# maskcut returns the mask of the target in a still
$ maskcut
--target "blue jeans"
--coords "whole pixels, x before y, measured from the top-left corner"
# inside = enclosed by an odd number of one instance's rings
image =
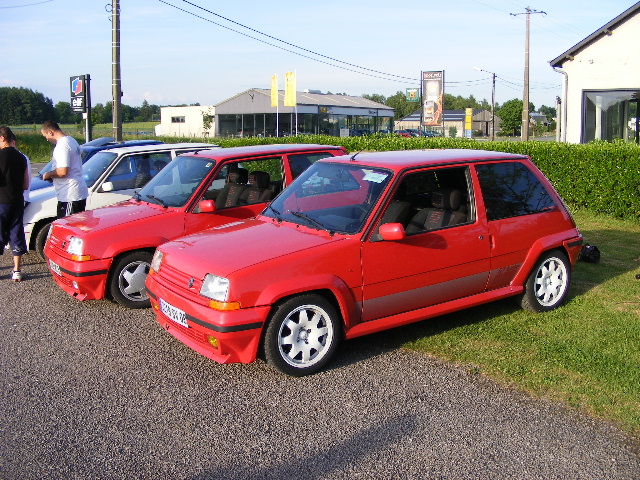
[[[21,197],[19,201],[12,204],[0,204],[0,256],[4,251],[4,246],[8,243],[11,247],[13,256],[25,255],[28,251],[24,232],[23,221],[24,203]]]

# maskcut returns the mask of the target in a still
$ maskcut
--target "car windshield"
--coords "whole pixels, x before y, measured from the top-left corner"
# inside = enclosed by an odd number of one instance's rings
[[[139,193],[140,197],[146,201],[159,204],[168,207],[181,207],[186,203],[201,183],[208,175],[215,165],[215,161],[211,159],[185,155],[177,157],[165,167],[154,177],[147,184]]]
[[[88,187],[91,187],[102,175],[112,163],[117,155],[106,151],[99,152],[92,156],[87,162],[83,164],[83,177]]]
[[[318,162],[303,173],[270,204],[262,215],[328,231],[349,234],[357,233],[361,229],[393,174],[386,170],[363,166]]]

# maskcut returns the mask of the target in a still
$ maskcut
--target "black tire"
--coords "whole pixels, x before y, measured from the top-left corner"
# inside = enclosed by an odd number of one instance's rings
[[[34,245],[36,251],[41,258],[46,259],[44,253],[44,249],[46,242],[48,233],[51,226],[51,222],[48,222],[39,229],[37,233]]]
[[[267,326],[264,339],[263,350],[266,362],[285,374],[298,377],[315,373],[325,366],[335,351],[339,342],[341,327],[341,320],[334,306],[322,296],[315,294],[306,294],[291,298],[274,308]]]
[[[569,288],[571,277],[571,266],[565,254],[559,251],[551,251],[542,255],[531,272],[525,284],[525,291],[520,297],[520,304],[524,309],[535,312],[542,312],[554,309],[561,305],[564,301]]]
[[[134,251],[123,256],[116,261],[111,269],[108,285],[109,291],[114,301],[128,308],[146,308],[150,307],[150,301],[146,292],[145,281],[148,274],[152,258],[152,254],[146,251]]]

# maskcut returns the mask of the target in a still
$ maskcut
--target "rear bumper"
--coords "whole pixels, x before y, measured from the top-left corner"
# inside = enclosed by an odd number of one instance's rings
[[[260,342],[262,330],[270,310],[270,306],[243,309],[223,312],[191,301],[167,288],[156,280],[153,275],[148,275],[146,284],[147,290],[156,319],[165,330],[187,346],[204,356],[218,363],[251,363],[256,359],[258,346]],[[170,318],[161,311],[160,301],[166,302],[184,312],[188,327],[183,326]]]

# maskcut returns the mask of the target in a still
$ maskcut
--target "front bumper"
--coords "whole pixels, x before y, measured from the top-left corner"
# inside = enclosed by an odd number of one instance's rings
[[[168,332],[180,341],[202,355],[219,363],[252,363],[256,358],[262,330],[270,310],[270,306],[248,308],[231,311],[219,311],[197,303],[174,291],[158,281],[154,275],[148,275],[146,283],[147,291],[158,323]],[[185,312],[186,327],[173,320],[161,311],[161,300]]]
[[[74,261],[62,256],[57,253],[47,245],[45,249],[45,255],[47,258],[48,267],[56,284],[70,295],[80,300],[95,300],[104,298],[106,289],[108,274],[112,259],[102,259],[82,262]]]

